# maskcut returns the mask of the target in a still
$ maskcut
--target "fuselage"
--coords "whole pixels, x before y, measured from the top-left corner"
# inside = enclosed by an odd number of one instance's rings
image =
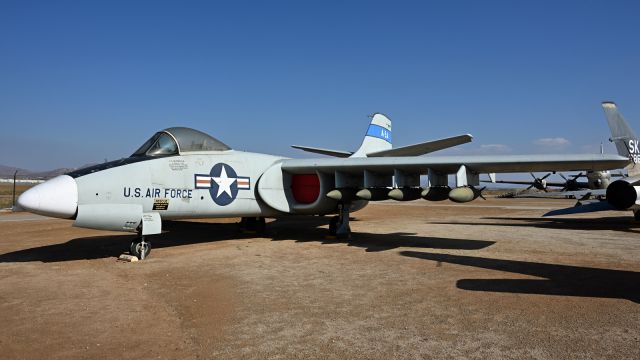
[[[18,204],[28,211],[52,217],[74,219],[76,226],[107,230],[139,232],[146,215],[158,216],[162,221],[189,218],[271,217],[289,214],[322,215],[338,212],[337,202],[320,195],[333,186],[333,181],[322,181],[323,177],[316,174],[309,175],[320,180],[317,187],[296,188],[290,177],[283,177],[278,165],[287,158],[264,154],[230,150],[218,151],[205,151],[163,156],[134,156],[78,170],[56,177],[25,192],[19,199]],[[302,191],[310,192],[311,200],[298,204],[294,195]],[[367,201],[357,201],[350,205],[352,212],[366,207]],[[279,206],[278,199],[284,199],[286,206]],[[266,180],[264,174],[276,175]]]
[[[77,182],[78,196],[78,205],[99,204],[141,204],[143,212],[157,211],[163,219],[172,219],[202,217],[271,216],[277,215],[277,211],[265,205],[257,195],[256,185],[264,171],[283,158],[275,156],[231,150],[214,152],[200,152],[149,159],[124,165],[112,167],[85,174],[81,171],[68,174]]]
[[[587,181],[586,188],[591,189],[606,189],[611,182],[611,175],[610,171],[590,171],[586,173]]]

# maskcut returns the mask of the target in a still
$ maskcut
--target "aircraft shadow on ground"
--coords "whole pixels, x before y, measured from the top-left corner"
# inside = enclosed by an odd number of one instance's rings
[[[322,243],[346,243],[350,246],[362,247],[368,252],[384,251],[402,247],[460,250],[480,250],[496,243],[493,241],[428,237],[406,232],[386,233],[353,232],[350,239],[336,239],[327,237],[328,233],[326,228],[319,227],[327,224],[328,219],[320,217],[281,218],[269,224],[272,232],[271,236],[274,241],[287,240],[293,240],[300,242],[320,241]],[[305,228],[305,232],[300,232],[301,227]]]
[[[628,217],[610,217],[593,219],[577,218],[544,218],[496,217],[484,217],[481,219],[490,220],[495,220],[501,222],[475,222],[453,221],[448,222],[440,221],[430,223],[437,224],[463,225],[484,226],[523,227],[532,227],[550,229],[585,230],[610,230],[636,233],[640,233],[640,223],[627,216]]]
[[[550,264],[533,262],[518,261],[444,254],[440,254],[414,251],[403,251],[399,254],[404,256],[433,261],[440,263],[446,263],[527,275],[543,278],[544,279],[459,279],[456,284],[458,288],[463,290],[493,292],[569,296],[626,299],[636,303],[640,303],[640,272]]]
[[[277,219],[268,223],[266,233],[260,234],[239,232],[238,223],[209,223],[193,221],[167,221],[163,223],[164,233],[148,237],[153,249],[219,241],[259,237],[268,238],[274,241],[291,240],[299,242],[343,243],[363,248],[367,251],[382,251],[402,247],[442,249],[478,250],[493,245],[494,241],[424,237],[409,233],[400,233],[382,234],[358,232],[353,234],[350,240],[327,239],[328,232],[326,228],[329,219],[325,217],[291,217],[283,219]],[[41,261],[42,262],[54,262],[98,259],[118,256],[128,251],[129,244],[135,238],[135,234],[124,234],[76,238],[63,243],[41,246],[0,254],[0,263]]]
[[[112,257],[117,257],[121,254],[127,252],[130,242],[136,237],[135,233],[76,238],[63,243],[53,244],[16,251],[0,255],[0,263],[11,262],[28,262],[32,261],[53,262],[96,259]],[[175,246],[217,241],[238,238],[237,224],[210,224],[195,222],[183,224],[176,222],[164,222],[163,227],[166,232],[149,237],[153,249]]]

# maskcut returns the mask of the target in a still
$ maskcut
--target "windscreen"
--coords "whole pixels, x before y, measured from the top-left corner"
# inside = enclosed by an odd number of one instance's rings
[[[164,156],[169,155],[178,154],[178,149],[177,145],[175,141],[171,136],[166,133],[162,132],[158,132],[148,140],[137,150],[131,155],[132,157],[143,156]]]
[[[211,136],[203,132],[194,129],[182,127],[174,127],[163,130],[165,132],[171,134],[175,138],[179,145],[180,153],[202,151],[225,151],[230,150],[230,147]]]

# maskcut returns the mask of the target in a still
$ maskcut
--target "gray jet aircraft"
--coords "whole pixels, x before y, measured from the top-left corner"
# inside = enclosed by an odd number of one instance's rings
[[[449,200],[468,203],[480,196],[479,174],[498,172],[601,170],[621,168],[629,163],[628,156],[596,154],[565,155],[459,156],[417,156],[434,150],[470,141],[471,137],[466,135],[393,149],[391,121],[384,115],[378,113],[373,115],[361,146],[354,154],[346,152],[335,158],[292,159],[263,154],[238,151],[205,133],[184,127],[169,128],[156,133],[129,157],[71,172],[38,185],[22,194],[18,201],[19,206],[33,213],[73,220],[74,226],[97,229],[137,233],[130,247],[131,254],[144,259],[151,249],[147,236],[160,233],[162,221],[187,218],[217,218],[242,217],[242,226],[253,229],[264,227],[264,217],[280,217],[290,215],[336,215],[330,219],[329,230],[331,234],[347,237],[350,233],[349,213],[363,208],[370,201],[392,199],[406,201],[422,198],[433,201]],[[420,175],[428,175],[429,185],[426,189],[420,188]],[[448,174],[455,174],[455,187],[449,188]]]
[[[638,164],[640,161],[640,142],[632,129],[620,113],[615,103],[607,101],[602,103],[602,107],[605,113],[612,137],[609,140],[615,144],[617,151],[619,155],[628,157],[630,163],[627,168],[628,176],[613,182],[606,188],[606,201],[579,202],[578,206],[565,209],[553,210],[543,216],[551,216],[610,210],[629,210],[633,211],[635,220],[640,221],[640,167]]]

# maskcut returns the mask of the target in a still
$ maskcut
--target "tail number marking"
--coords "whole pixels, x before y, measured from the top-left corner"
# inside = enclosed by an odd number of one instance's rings
[[[636,139],[632,139],[628,141],[628,147],[630,155],[630,159],[636,164],[640,162],[640,148],[639,150],[640,141]]]

